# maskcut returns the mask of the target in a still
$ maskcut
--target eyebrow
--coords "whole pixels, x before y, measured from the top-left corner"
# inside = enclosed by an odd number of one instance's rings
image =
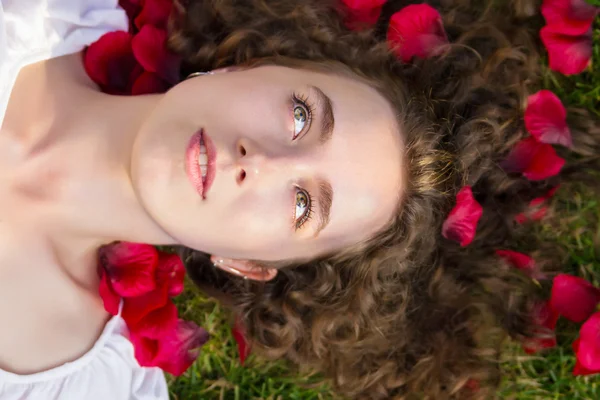
[[[316,93],[317,97],[317,101],[321,117],[320,142],[323,145],[331,139],[333,132],[335,121],[333,110],[332,102],[330,98],[319,88],[315,86],[311,86],[311,89]]]
[[[318,225],[314,235],[316,237],[328,224],[330,220],[331,207],[333,198],[333,190],[331,184],[327,181],[323,179],[318,179],[318,186],[317,201],[318,213],[319,217],[318,220]]]

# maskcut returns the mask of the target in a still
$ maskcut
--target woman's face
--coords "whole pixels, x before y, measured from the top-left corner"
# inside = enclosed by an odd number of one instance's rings
[[[228,258],[274,261],[311,258],[364,241],[383,227],[394,216],[402,191],[403,146],[393,110],[385,99],[373,89],[361,82],[335,75],[275,66],[257,68],[198,77],[186,80],[167,92],[142,127],[136,139],[132,157],[132,181],[141,202],[151,217],[179,244]]]

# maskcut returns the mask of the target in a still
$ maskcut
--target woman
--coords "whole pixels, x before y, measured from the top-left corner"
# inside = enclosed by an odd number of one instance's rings
[[[280,356],[330,372],[340,390],[354,397],[391,398],[422,392],[435,399],[472,395],[462,389],[469,378],[495,385],[498,374],[495,360],[498,341],[479,335],[497,327],[513,335],[527,335],[528,283],[493,255],[514,236],[513,218],[533,199],[557,184],[560,177],[533,183],[496,165],[525,133],[519,121],[523,99],[538,78],[536,49],[515,14],[492,21],[459,10],[446,16],[446,29],[455,46],[434,59],[403,65],[371,34],[349,33],[340,22],[336,5],[321,1],[177,1],[169,44],[184,60],[181,82],[164,95],[121,97],[102,95],[83,69],[80,51],[108,31],[127,29],[125,15],[114,1],[95,2],[93,6],[74,1],[49,2],[47,8],[4,2],[6,49],[2,75],[3,93],[10,93],[1,129],[2,213],[0,316],[12,326],[0,334],[0,393],[22,397],[27,389],[41,398],[93,398],[163,398],[167,391],[158,371],[137,366],[116,317],[106,326],[107,315],[98,296],[97,248],[114,240],[185,246],[191,275],[203,286],[232,295],[254,343],[269,356]],[[469,184],[484,210],[473,245],[463,249],[441,237],[441,225],[454,205],[457,191]],[[574,131],[575,152],[598,154],[597,127],[590,131]],[[29,20],[40,17],[44,30],[23,36]],[[391,3],[382,20],[406,2]],[[226,276],[206,264],[205,253]],[[184,80],[190,73],[214,71]],[[123,385],[113,385],[116,370]]]
[[[367,240],[327,254],[304,252],[298,261],[271,263],[269,258],[254,257],[255,265],[279,268],[277,277],[261,285],[217,271],[200,252],[183,250],[189,273],[204,291],[229,301],[242,317],[255,350],[274,359],[285,357],[301,365],[310,365],[332,378],[336,388],[351,398],[382,399],[405,399],[488,398],[495,395],[500,376],[498,359],[505,335],[520,339],[547,332],[531,326],[531,307],[537,298],[531,280],[512,270],[495,252],[523,240],[535,254],[539,269],[561,270],[557,249],[536,241],[514,218],[526,211],[531,200],[543,196],[559,184],[568,193],[571,184],[582,181],[597,189],[597,178],[586,174],[599,168],[600,132],[597,121],[581,110],[569,110],[569,124],[573,138],[572,149],[556,148],[560,155],[572,159],[557,176],[533,182],[518,174],[509,174],[501,167],[515,144],[528,135],[522,122],[527,96],[538,91],[540,83],[539,4],[534,1],[488,2],[455,0],[428,2],[440,10],[451,47],[438,56],[401,65],[383,43],[390,16],[413,1],[387,1],[374,32],[346,33],[326,2],[314,3],[274,1],[181,2],[170,44],[189,62],[186,72],[205,71],[220,67],[254,64],[256,59],[272,58],[258,63],[275,63],[364,79],[390,102],[398,119],[401,158],[393,161],[401,167],[390,171],[388,185],[395,181],[394,171],[401,170],[401,186],[395,186],[398,211],[374,236],[365,225]],[[456,203],[456,194],[468,184],[484,210],[473,242],[464,248],[442,236],[443,223]],[[226,265],[246,274],[248,264],[226,259]],[[376,119],[370,117],[370,135],[383,135]],[[350,160],[357,158],[368,168],[368,160],[348,153]],[[219,268],[221,257],[211,257]]]

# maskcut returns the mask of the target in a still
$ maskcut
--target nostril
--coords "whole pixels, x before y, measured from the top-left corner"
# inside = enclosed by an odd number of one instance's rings
[[[246,154],[247,153],[245,148],[243,147],[245,146],[239,145],[239,149],[238,150],[241,156],[245,156]]]
[[[245,170],[241,169],[237,176],[237,183],[240,184],[244,181],[246,177],[246,173]]]

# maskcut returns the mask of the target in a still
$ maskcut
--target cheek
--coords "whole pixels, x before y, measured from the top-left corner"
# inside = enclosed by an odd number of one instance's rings
[[[291,112],[287,93],[277,86],[260,85],[247,79],[235,79],[225,80],[227,73],[218,78],[209,77],[204,83],[200,82],[177,95],[177,101],[173,103],[174,108],[185,108],[192,118],[198,117],[212,129],[222,135],[238,137],[247,137],[264,145],[277,144],[287,138],[284,132],[290,132],[291,139]],[[210,92],[210,96],[202,94]]]
[[[236,226],[243,231],[243,235],[255,241],[260,241],[270,238],[269,240],[287,235],[289,233],[293,223],[293,208],[290,199],[282,193],[273,193],[272,191],[268,193],[252,192],[243,193],[231,206],[231,212],[230,217],[234,218]]]

